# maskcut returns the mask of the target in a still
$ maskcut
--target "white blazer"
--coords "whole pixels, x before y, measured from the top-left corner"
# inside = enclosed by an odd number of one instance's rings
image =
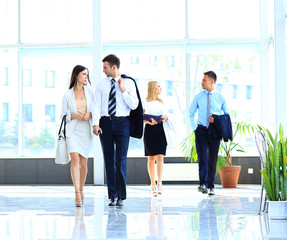
[[[67,114],[66,121],[67,121],[66,128],[66,137],[70,137],[74,128],[75,127],[78,120],[76,119],[71,120],[71,114],[76,114],[78,113],[76,105],[75,97],[74,92],[74,88],[70,88],[64,95],[62,103],[61,120],[65,114],[66,116]],[[87,103],[87,113],[91,112],[92,114],[92,118],[89,119],[91,127],[91,133],[93,137],[92,119],[94,115],[95,111],[94,110],[95,103],[94,105],[94,91],[92,87],[83,85],[84,87],[85,95]]]

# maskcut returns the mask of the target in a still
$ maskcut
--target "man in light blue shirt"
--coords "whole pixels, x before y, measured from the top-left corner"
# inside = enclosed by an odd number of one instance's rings
[[[214,195],[214,181],[215,177],[219,146],[220,146],[220,140],[214,138],[208,135],[208,131],[209,123],[213,123],[214,120],[212,116],[214,114],[216,115],[229,114],[225,98],[220,92],[215,89],[215,85],[217,77],[213,71],[204,72],[204,76],[202,80],[202,86],[203,90],[198,94],[194,98],[190,106],[189,111],[189,117],[191,125],[192,130],[195,134],[195,141],[198,158],[199,170],[199,184],[198,191],[203,193],[207,193],[209,188],[209,195]],[[198,119],[196,124],[195,122],[195,115],[198,111]]]

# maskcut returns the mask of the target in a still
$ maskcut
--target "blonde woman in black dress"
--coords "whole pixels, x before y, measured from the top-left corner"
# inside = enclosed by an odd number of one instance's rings
[[[145,125],[144,134],[144,144],[145,154],[148,158],[147,167],[151,183],[151,189],[153,196],[162,195],[162,180],[164,165],[164,157],[166,153],[167,142],[163,126],[163,122],[166,122],[168,120],[165,112],[164,107],[163,101],[159,98],[159,94],[161,94],[161,87],[159,82],[155,81],[150,81],[148,84],[147,98],[142,101],[143,105],[144,113],[156,116],[161,116],[161,121],[157,122],[153,119],[150,121],[144,121]],[[155,178],[155,171],[157,171],[157,185]],[[158,164],[155,168],[155,161]]]

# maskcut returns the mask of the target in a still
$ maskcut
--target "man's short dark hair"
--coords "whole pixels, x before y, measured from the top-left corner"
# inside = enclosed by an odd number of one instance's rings
[[[119,70],[120,64],[120,60],[116,55],[112,54],[109,55],[108,55],[101,61],[104,62],[108,62],[111,68],[113,65],[116,65]]]
[[[217,78],[216,74],[212,71],[208,71],[203,74],[206,75],[210,78],[214,80],[215,83],[217,79]]]

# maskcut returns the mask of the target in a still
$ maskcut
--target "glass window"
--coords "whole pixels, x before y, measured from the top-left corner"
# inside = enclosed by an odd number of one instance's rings
[[[17,32],[18,34],[18,0],[1,0],[0,3],[0,44],[15,43],[18,41]]]
[[[246,99],[252,99],[252,88],[254,87],[250,86],[246,86]]]
[[[223,86],[224,88],[223,84],[219,83],[218,84],[217,82],[215,87],[218,91],[223,92]]]
[[[9,156],[13,155],[18,154],[18,115],[18,104],[19,100],[18,87],[18,51],[12,48],[6,49],[0,49],[0,69],[1,73],[0,93],[0,156]],[[13,71],[8,71],[9,69],[13,69]],[[0,7],[0,13],[2,10]],[[4,82],[2,81],[4,76]]]
[[[32,70],[30,69],[23,69],[23,86],[30,87],[32,86]]]
[[[2,115],[1,113],[2,117],[2,120],[6,122],[10,121],[9,120],[9,103],[2,103]]]
[[[139,56],[132,56],[131,59],[131,63],[134,64],[139,64]]]
[[[67,75],[67,88],[69,88],[70,84],[71,72],[68,72]]]
[[[185,26],[184,22],[185,12],[185,1],[183,0],[172,1],[160,0],[127,0],[123,1],[113,0],[102,1],[102,21],[105,27],[102,28],[103,40],[113,41],[118,40],[138,40],[183,39],[185,36]],[[109,26],[113,26],[116,24],[112,32]]]
[[[173,81],[166,81],[166,89],[167,93],[166,91],[166,96],[172,96],[173,94]]]
[[[24,121],[27,122],[32,122],[32,104],[23,104],[23,111]]]
[[[233,93],[232,98],[235,99],[238,97],[238,86],[236,85],[232,85],[232,91]]]
[[[242,121],[256,124],[261,122],[261,108],[259,107],[261,104],[261,97],[260,66],[260,56],[256,53],[238,53],[234,52],[233,54],[227,53],[211,53],[209,54],[205,52],[200,53],[196,52],[195,53],[191,52],[189,55],[191,83],[190,95],[192,100],[196,94],[202,90],[201,83],[203,73],[209,70],[213,70],[217,75],[217,81],[215,87],[221,91],[224,95],[231,113],[232,122],[238,122]],[[244,91],[246,85],[252,83],[248,88],[249,90],[251,87],[258,97],[247,99]],[[245,149],[248,153],[249,150],[253,154],[257,151],[254,143],[253,145],[249,144]],[[234,99],[234,89],[238,89],[236,91],[237,97]],[[243,140],[243,146],[244,144],[244,138]]]
[[[0,85],[5,86],[7,86],[9,84],[8,81],[8,69],[7,67],[3,67],[1,68],[0,69]]]
[[[241,0],[242,1],[234,0],[200,0],[202,1],[194,0],[189,0],[189,37],[192,38],[200,39],[229,38],[227,39],[236,38],[250,38],[259,39],[259,1]]]
[[[80,63],[88,68],[92,77],[93,67],[93,61],[92,59],[93,53],[91,48],[38,48],[34,49],[22,49],[20,52],[21,61],[24,69],[31,69],[33,75],[33,79],[38,79],[33,82],[33,88],[23,88],[23,102],[28,103],[33,103],[33,115],[29,122],[24,122],[23,131],[24,138],[23,141],[23,156],[54,156],[55,150],[55,143],[56,135],[58,131],[60,123],[60,118],[62,101],[64,94],[68,89],[68,82],[67,80],[73,68]],[[42,96],[35,99],[36,95]],[[35,90],[38,93],[35,95]]]
[[[46,70],[45,73],[45,87],[50,88],[54,88],[55,86],[55,71]]]
[[[130,76],[136,79],[142,100],[147,97],[147,85],[149,81],[158,81],[162,88],[161,98],[163,99],[167,112],[174,114],[174,119],[178,124],[178,132],[176,141],[178,145],[171,147],[167,149],[169,155],[176,156],[182,155],[178,146],[186,132],[186,125],[185,116],[186,112],[185,85],[185,68],[182,62],[183,53],[171,48],[162,52],[155,56],[154,53],[156,47],[152,47],[145,52],[145,53],[134,55],[132,50],[117,53],[117,55],[120,59],[121,63],[121,68],[120,66],[121,73],[125,73]],[[139,139],[131,138],[130,140],[128,156],[144,156],[143,139]],[[135,65],[131,63],[131,58],[136,55],[139,59],[139,64]],[[170,56],[174,55],[174,65],[171,65],[167,59],[167,52]],[[150,59],[156,59],[155,63],[150,65]],[[103,55],[107,55],[111,52],[107,50]],[[140,51],[142,47],[138,47]]]
[[[46,121],[53,122],[55,122],[55,116],[56,110],[55,112],[56,106],[54,105],[45,105],[45,117]]]
[[[158,60],[157,61],[157,56],[151,56],[150,55],[149,60],[150,65],[156,65]]]
[[[91,42],[92,40],[92,0],[86,0],[79,1],[71,0],[60,0],[62,1],[54,0],[23,0],[21,3],[21,38],[23,43],[49,43],[62,42],[66,43],[75,42]]]

